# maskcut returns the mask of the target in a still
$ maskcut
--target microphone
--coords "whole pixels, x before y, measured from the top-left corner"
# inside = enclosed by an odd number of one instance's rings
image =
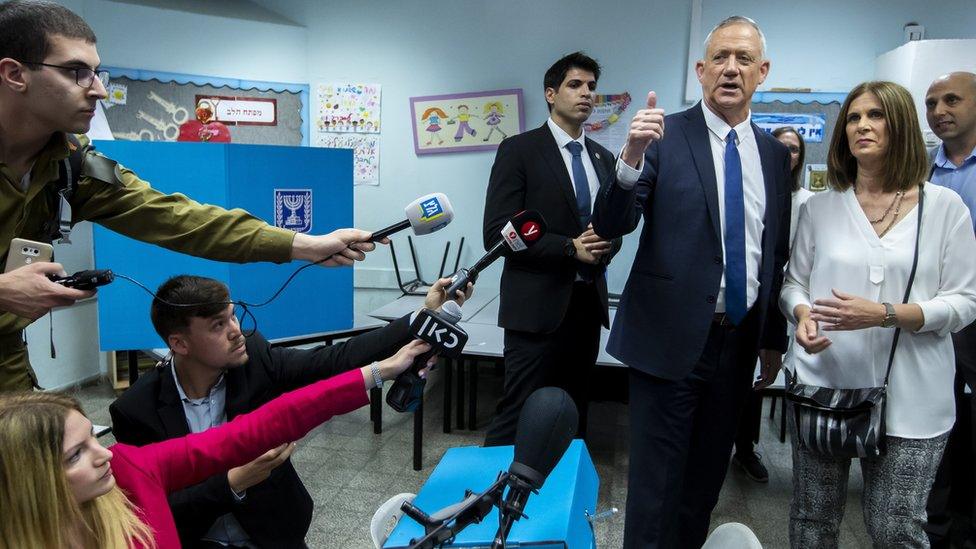
[[[419,406],[427,380],[419,375],[429,359],[436,354],[452,357],[460,356],[468,337],[466,332],[455,324],[461,320],[461,307],[454,301],[447,301],[441,307],[439,312],[428,309],[422,309],[410,326],[410,334],[432,345],[430,350],[417,356],[411,366],[398,376],[386,396],[387,403],[397,412],[412,412]]]
[[[577,429],[578,413],[574,402],[564,390],[554,387],[544,387],[533,392],[525,402],[519,416],[514,449],[514,459],[509,469],[508,492],[505,500],[500,506],[501,511],[498,529],[491,547],[497,549],[505,548],[505,542],[514,523],[524,516],[523,511],[529,494],[539,490],[568,447]]]
[[[448,296],[454,296],[456,291],[465,289],[468,282],[475,283],[479,274],[506,251],[520,252],[535,244],[544,236],[547,230],[547,224],[540,212],[533,210],[524,210],[514,215],[501,231],[502,240],[498,241],[488,252],[471,267],[459,269],[452,277],[452,283],[446,290]]]
[[[415,235],[425,235],[441,229],[450,223],[454,217],[454,213],[451,203],[444,193],[432,193],[418,198],[406,206],[404,210],[407,219],[373,233],[368,241],[375,242],[411,226]]]

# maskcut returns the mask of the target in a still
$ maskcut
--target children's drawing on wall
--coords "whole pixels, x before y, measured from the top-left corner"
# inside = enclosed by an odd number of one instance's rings
[[[484,119],[486,124],[490,129],[483,141],[488,142],[496,130],[498,131],[502,140],[508,136],[499,127],[504,116],[504,105],[499,101],[492,101],[484,104]]]
[[[319,84],[316,88],[316,113],[314,117],[316,128],[321,132],[380,133],[380,100],[381,96],[379,84],[336,83],[337,84]]]
[[[425,145],[430,146],[436,137],[439,145],[443,144],[444,142],[440,135],[442,129],[440,120],[448,118],[446,114],[440,107],[430,107],[425,110],[421,118],[421,123],[426,125],[425,131],[427,135],[427,140]]]
[[[620,151],[625,143],[629,127],[629,117],[623,117],[631,102],[631,97],[628,91],[616,94],[598,94],[593,97],[593,108],[590,115],[583,126],[587,136],[612,151]]]
[[[312,146],[328,148],[339,148],[354,149],[354,185],[379,185],[379,135],[344,133],[328,133],[318,132],[313,136]]]
[[[507,137],[524,131],[524,115],[521,89],[510,89],[468,93],[415,97],[410,100],[414,142],[416,154],[495,150],[500,142]]]
[[[472,137],[476,137],[477,133],[470,125],[471,116],[469,112],[469,107],[466,103],[456,106],[457,114],[454,118],[448,120],[448,124],[457,124],[457,130],[454,136],[454,141],[460,143],[465,136],[469,135]]]

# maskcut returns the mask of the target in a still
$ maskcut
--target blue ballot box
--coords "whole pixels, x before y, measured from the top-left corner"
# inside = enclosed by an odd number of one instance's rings
[[[135,172],[162,193],[181,192],[196,201],[228,208],[242,208],[272,225],[313,235],[353,226],[353,159],[351,150],[253,145],[124,141],[98,141],[97,149]],[[94,229],[95,266],[134,278],[154,291],[169,276],[184,274],[213,277],[229,285],[233,299],[256,303],[267,300],[305,262],[233,264],[193,257],[128,238],[97,225]],[[252,309],[262,333],[268,340],[349,328],[353,323],[353,268],[313,268],[305,269],[269,306]],[[148,349],[162,346],[148,318],[152,297],[133,284],[119,279],[98,291],[100,350]],[[244,319],[243,329],[253,328],[252,319]]]
[[[595,547],[593,533],[585,514],[595,514],[599,482],[595,469],[584,442],[575,438],[551,473],[539,493],[530,496],[524,511],[526,516],[514,524],[508,539],[508,547],[517,547],[587,549]],[[422,488],[412,503],[429,514],[463,500],[465,488],[479,494],[493,484],[500,471],[507,471],[514,457],[514,446],[487,447],[463,447],[449,449]],[[457,535],[453,543],[444,547],[490,547],[498,526],[498,509],[494,508],[481,523],[471,525]],[[384,548],[408,548],[411,539],[423,537],[424,528],[405,515],[390,535]]]

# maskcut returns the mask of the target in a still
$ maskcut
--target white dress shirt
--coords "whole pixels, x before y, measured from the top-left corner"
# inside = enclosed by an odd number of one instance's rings
[[[588,153],[585,141],[585,131],[581,129],[581,133],[578,138],[574,139],[554,122],[551,117],[546,121],[554,137],[567,170],[571,179],[574,196],[576,195],[576,184],[572,166],[572,154],[565,146],[572,141],[578,142],[582,147],[581,157],[584,170],[586,174],[588,186],[590,191],[590,206],[591,212],[599,189],[599,180],[592,162]]]
[[[745,240],[747,287],[747,309],[752,307],[758,297],[759,281],[758,277],[762,256],[762,240],[766,200],[761,161],[757,143],[751,125],[751,110],[745,121],[732,128],[703,103],[700,103],[708,130],[717,187],[719,214],[721,226],[721,235],[725,235],[725,206],[724,202],[725,186],[725,140],[730,130],[735,129],[742,171],[745,227]],[[643,167],[643,158],[637,170],[618,158],[616,169],[618,185],[628,190],[635,185]],[[725,312],[725,242],[722,238],[723,258],[723,272],[715,309],[717,313]]]
[[[967,208],[955,192],[932,184],[926,184],[917,270],[909,301],[921,307],[925,321],[918,333],[902,329],[891,372],[886,417],[887,435],[917,439],[931,438],[949,431],[955,418],[953,392],[955,364],[950,332],[958,331],[976,319],[976,240]],[[841,192],[831,190],[818,193],[801,206],[796,237],[780,301],[781,310],[795,325],[794,308],[800,304],[810,305],[816,299],[832,297],[832,288],[876,302],[902,303],[914,257],[918,206],[901,219],[882,239],[878,237],[859,204],[853,190]],[[796,344],[792,365],[801,383],[832,388],[862,388],[880,386],[884,380],[894,329],[877,327],[859,330],[821,332],[833,342],[824,351],[811,355]]]

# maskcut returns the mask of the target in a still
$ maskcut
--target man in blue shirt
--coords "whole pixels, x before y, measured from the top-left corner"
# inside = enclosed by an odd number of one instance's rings
[[[942,144],[934,150],[933,163],[930,179],[932,183],[950,188],[960,195],[972,214],[976,211],[976,74],[968,72],[954,72],[937,78],[928,89],[925,100],[927,121],[932,131],[942,140]],[[956,387],[957,424],[951,437],[929,498],[927,531],[933,548],[948,547],[951,518],[948,511],[950,486],[958,490],[966,490],[963,474],[972,467],[972,453],[976,451],[976,407],[969,403],[964,387],[976,388],[976,322],[953,336],[957,370]],[[973,504],[968,538],[961,547],[976,547],[976,500]],[[967,406],[970,414],[969,433],[965,432],[966,423],[963,412]],[[967,489],[972,490],[972,481]]]

